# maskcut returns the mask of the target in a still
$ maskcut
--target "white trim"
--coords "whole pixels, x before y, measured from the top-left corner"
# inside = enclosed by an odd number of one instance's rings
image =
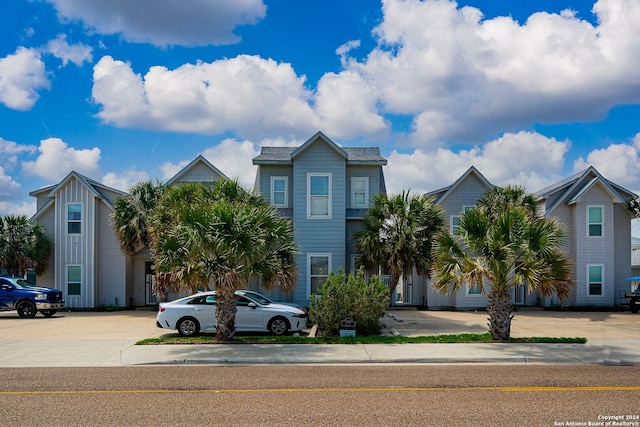
[[[288,208],[288,187],[289,189],[288,180],[288,176],[272,176],[270,179],[270,199],[272,206],[277,207],[284,208]],[[284,181],[284,203],[280,204],[275,202],[275,184],[274,186],[276,180],[280,180]]]
[[[369,207],[369,177],[351,177],[351,208],[365,208]],[[360,180],[364,181],[364,201],[361,205],[355,202],[356,196],[355,182]]]
[[[605,296],[605,268],[604,264],[586,264],[586,291],[585,295],[588,297],[600,298]],[[593,282],[590,282],[589,271],[590,267],[600,267],[601,271],[601,280],[600,284],[601,288],[601,294],[590,294],[590,284]],[[592,283],[597,283],[596,281]]]
[[[604,232],[605,210],[603,205],[587,205],[586,210],[586,228],[587,226],[586,234],[588,238],[603,238],[605,234]],[[601,212],[601,220],[600,224],[601,230],[601,235],[591,235],[589,227],[591,226],[589,215],[591,208],[599,208]],[[596,225],[596,223],[593,224]]]
[[[307,219],[332,219],[332,173],[307,173]],[[311,177],[328,177],[328,195],[311,195]],[[311,212],[311,200],[312,196],[317,197],[327,197],[327,215],[313,215]]]
[[[311,273],[311,257],[326,257],[328,260],[328,264],[327,277],[332,271],[332,253],[307,253],[307,269],[306,273],[307,279],[307,298],[309,298],[311,294],[311,280],[312,276]],[[314,277],[322,277],[325,275],[317,275]]]

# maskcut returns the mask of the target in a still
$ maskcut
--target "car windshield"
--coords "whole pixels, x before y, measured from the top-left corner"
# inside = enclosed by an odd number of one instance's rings
[[[24,279],[20,279],[12,278],[11,279],[7,279],[18,289],[27,288],[31,287],[35,287],[35,285]]]
[[[259,304],[264,305],[269,305],[270,301],[261,295],[252,293],[247,293],[246,292],[245,297]]]

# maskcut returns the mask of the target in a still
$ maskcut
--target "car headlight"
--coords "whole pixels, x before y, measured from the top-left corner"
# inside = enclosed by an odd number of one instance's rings
[[[45,300],[47,299],[47,295],[46,294],[38,293],[37,295],[36,293],[35,300]]]

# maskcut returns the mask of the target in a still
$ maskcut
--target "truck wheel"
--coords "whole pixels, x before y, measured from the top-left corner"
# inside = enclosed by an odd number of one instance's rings
[[[31,318],[35,316],[37,312],[36,307],[34,303],[28,300],[24,300],[19,302],[17,306],[17,311],[19,316],[23,318]]]

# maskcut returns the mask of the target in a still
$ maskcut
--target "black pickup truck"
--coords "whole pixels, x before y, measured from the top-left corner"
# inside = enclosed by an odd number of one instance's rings
[[[34,285],[24,279],[16,277],[0,277],[0,311],[7,311],[16,310],[19,316],[25,318],[34,317],[39,310],[46,317],[51,317],[59,310],[64,308],[64,302],[62,292],[55,289],[40,287]]]

